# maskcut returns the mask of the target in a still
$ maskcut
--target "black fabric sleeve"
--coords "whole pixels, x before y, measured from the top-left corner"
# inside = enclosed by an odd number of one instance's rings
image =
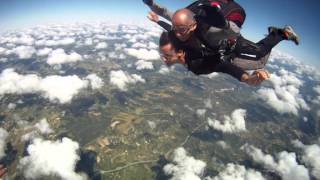
[[[164,29],[169,32],[170,30],[171,32],[172,27],[169,23],[165,22],[160,20],[160,21],[157,22],[158,26],[159,25]]]
[[[219,63],[216,67],[215,71],[218,72],[220,72],[228,74],[232,76],[240,81],[241,81],[241,79],[242,75],[246,73],[244,70],[239,67],[236,66],[228,62],[222,62],[224,63]]]

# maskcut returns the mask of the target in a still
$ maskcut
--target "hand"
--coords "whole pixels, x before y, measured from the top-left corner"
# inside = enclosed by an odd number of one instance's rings
[[[143,1],[146,5],[151,6],[153,5],[153,0],[143,0]]]
[[[255,86],[259,86],[263,81],[269,79],[270,77],[269,73],[268,72],[268,71],[262,69],[260,70],[256,70],[252,75],[244,74],[241,79],[241,81],[247,83],[249,85]]]
[[[253,74],[253,75],[257,75],[257,77],[263,81],[269,79],[270,77],[270,75],[268,71],[263,69],[259,69],[261,70],[256,70]]]
[[[3,178],[6,173],[7,173],[7,169],[2,165],[0,165],[0,179]]]
[[[151,11],[152,12],[149,12],[148,16],[147,16],[149,20],[154,21],[152,22],[158,23],[159,21],[159,16],[155,13]]]

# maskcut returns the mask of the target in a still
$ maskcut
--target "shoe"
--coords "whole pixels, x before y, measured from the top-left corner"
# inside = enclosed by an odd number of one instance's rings
[[[271,26],[272,27],[268,27],[268,30],[269,34],[275,34],[279,33],[283,35],[285,39],[292,41],[297,45],[299,45],[300,42],[299,37],[294,31],[292,27],[290,26],[285,26],[283,29]]]
[[[284,36],[285,36],[287,40],[291,40],[292,41],[297,45],[299,45],[300,41],[300,39],[298,35],[296,34],[291,26],[286,26],[282,29]]]

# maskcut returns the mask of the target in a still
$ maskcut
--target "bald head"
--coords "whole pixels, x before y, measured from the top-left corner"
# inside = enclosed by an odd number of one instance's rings
[[[176,11],[173,16],[172,21],[173,25],[178,26],[187,26],[192,24],[195,23],[194,14],[193,12],[188,9],[181,9],[177,11]]]

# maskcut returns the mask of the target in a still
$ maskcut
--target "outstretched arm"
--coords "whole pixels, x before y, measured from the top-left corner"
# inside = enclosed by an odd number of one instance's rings
[[[157,14],[166,19],[169,21],[171,21],[172,20],[173,12],[172,12],[166,8],[157,4],[152,0],[143,0],[144,3],[149,6],[150,9]]]
[[[148,17],[148,19],[156,23],[164,29],[169,32],[170,30],[171,32],[172,26],[170,24],[163,21],[159,20],[159,16],[155,13],[151,11],[147,17]]]
[[[261,70],[257,70],[251,75],[245,74],[247,75],[243,75],[241,81],[247,83],[248,85],[255,86],[259,86],[263,81],[268,79],[270,78],[270,74],[266,70],[260,69]]]
[[[256,86],[260,85],[263,81],[269,79],[269,73],[265,70],[259,70],[255,71],[251,76],[242,69],[230,63],[226,62],[218,65],[216,69],[216,72],[219,72],[226,73],[232,76],[240,81],[252,86]]]

